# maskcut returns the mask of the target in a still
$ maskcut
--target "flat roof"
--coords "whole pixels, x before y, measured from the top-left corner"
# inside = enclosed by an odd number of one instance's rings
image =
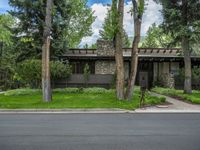
[[[144,57],[148,58],[152,57],[161,58],[183,58],[183,54],[181,49],[179,48],[139,48],[138,52],[139,50],[138,56],[140,57]],[[112,56],[101,56],[97,55],[97,50],[95,49],[69,49],[66,53],[61,56],[62,57],[76,57],[80,58],[84,57],[88,58],[89,57],[99,58],[110,57],[114,57],[114,55]],[[123,56],[126,57],[131,57],[131,48],[123,48]],[[193,58],[200,58],[200,56],[194,55],[190,56]]]

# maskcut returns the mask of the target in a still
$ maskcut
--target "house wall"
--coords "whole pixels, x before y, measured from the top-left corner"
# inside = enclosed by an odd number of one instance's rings
[[[95,62],[95,74],[115,74],[116,68],[116,66],[115,61],[109,60],[104,60],[106,61],[100,60],[99,60]],[[124,63],[125,75],[125,79],[127,79],[129,75],[129,63],[127,62]]]
[[[114,60],[97,60],[95,63],[95,74],[115,74],[116,69],[116,65]],[[113,57],[115,54],[115,50],[112,42],[110,41],[98,40],[97,43],[97,56],[109,56]],[[128,62],[125,62],[124,65],[125,73],[125,77],[127,80],[129,73],[129,66]]]
[[[95,62],[95,74],[114,74],[115,72],[115,67],[116,69],[115,62],[113,61],[103,61],[99,60]]]

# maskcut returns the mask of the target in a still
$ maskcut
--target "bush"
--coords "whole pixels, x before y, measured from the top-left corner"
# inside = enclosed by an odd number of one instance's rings
[[[41,60],[26,60],[18,65],[17,70],[18,76],[20,77],[21,81],[22,82],[26,83],[29,87],[34,88],[39,88],[41,87],[42,69],[42,64]],[[65,62],[55,61],[51,61],[50,63],[51,79],[53,80],[63,78],[68,78],[71,74],[71,67],[68,62],[64,63]]]
[[[92,88],[87,88],[83,89],[84,94],[85,93],[89,93],[88,94],[90,93],[93,94],[91,93],[96,94],[101,94],[108,93],[112,93],[115,91],[111,89],[109,90],[104,88],[94,87]]]
[[[84,79],[86,87],[87,87],[87,84],[89,80],[90,74],[90,68],[88,64],[87,63],[84,67]]]
[[[53,91],[56,93],[69,93],[67,94],[74,93],[82,93],[82,89],[80,88],[65,88],[61,89],[54,89]]]
[[[41,93],[41,90],[39,89],[16,89],[14,90],[10,90],[4,93],[6,94],[3,94],[7,96],[11,96],[26,95],[30,95],[38,93]]]

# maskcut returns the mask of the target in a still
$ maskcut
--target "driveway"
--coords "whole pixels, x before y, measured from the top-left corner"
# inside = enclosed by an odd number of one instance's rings
[[[45,115],[38,114],[20,115],[18,114],[13,115],[0,114],[0,149],[3,150],[200,150],[200,114],[141,114],[134,113],[136,114],[59,114],[55,115],[49,114]]]

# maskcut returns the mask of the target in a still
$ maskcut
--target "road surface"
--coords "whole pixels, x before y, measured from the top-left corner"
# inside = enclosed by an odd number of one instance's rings
[[[0,150],[200,150],[200,114],[0,114]]]

